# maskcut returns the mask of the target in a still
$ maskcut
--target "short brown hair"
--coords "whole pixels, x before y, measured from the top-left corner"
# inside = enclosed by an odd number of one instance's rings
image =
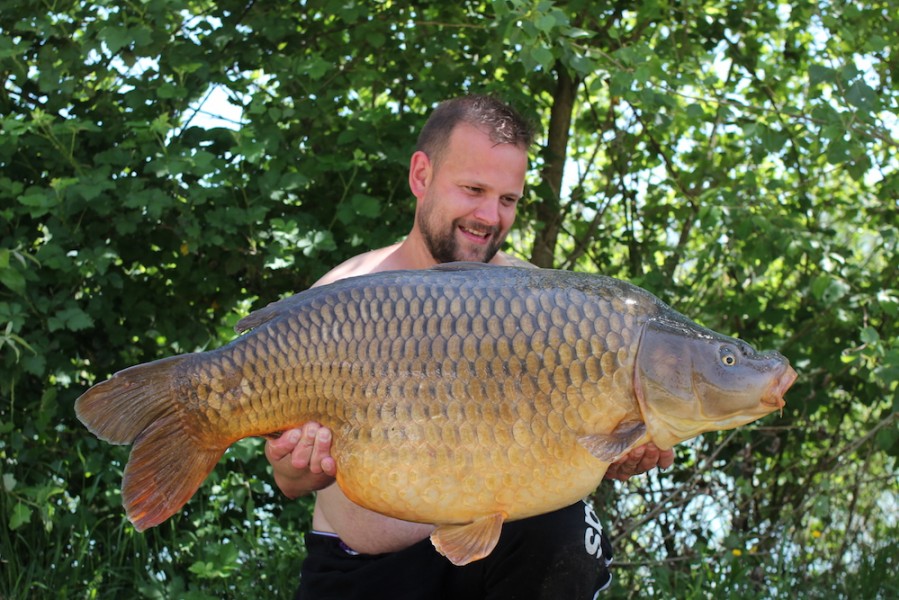
[[[533,142],[534,133],[530,124],[509,105],[493,97],[484,95],[469,95],[447,100],[439,104],[422,128],[417,141],[416,150],[425,152],[433,163],[438,163],[448,142],[451,132],[460,123],[467,123],[480,129],[490,136],[491,140],[497,144],[514,144],[527,150]]]

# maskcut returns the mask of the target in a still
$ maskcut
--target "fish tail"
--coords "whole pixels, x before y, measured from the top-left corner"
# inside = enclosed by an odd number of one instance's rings
[[[194,494],[221,458],[227,448],[204,448],[186,433],[178,415],[170,415],[153,423],[138,438],[133,447],[124,473],[122,489],[123,504],[129,519],[139,531],[158,525],[180,510]]]
[[[75,403],[76,414],[81,422],[100,439],[115,444],[133,444],[128,463],[125,469],[122,489],[123,503],[127,516],[139,532],[157,525],[176,513],[193,495],[223,455],[227,445],[211,447],[192,432],[202,428],[191,420],[189,411],[182,410],[183,399],[179,398],[175,386],[178,376],[183,372],[192,355],[182,355],[159,360],[120,371],[108,380],[89,388]]]

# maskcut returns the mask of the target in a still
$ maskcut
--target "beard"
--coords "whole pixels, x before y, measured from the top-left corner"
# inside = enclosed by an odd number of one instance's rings
[[[487,233],[488,243],[483,246],[476,246],[471,249],[465,249],[456,236],[457,229],[465,224],[464,219],[454,219],[448,227],[442,227],[433,216],[432,208],[436,200],[431,198],[429,202],[424,203],[419,213],[418,224],[426,245],[433,258],[439,263],[461,261],[488,262],[497,254],[504,240],[497,227],[491,227]],[[469,228],[478,231],[483,230],[483,225],[473,225]]]

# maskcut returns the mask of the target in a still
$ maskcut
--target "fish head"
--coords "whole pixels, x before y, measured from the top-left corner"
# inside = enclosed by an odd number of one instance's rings
[[[636,395],[649,433],[654,443],[663,449],[707,431],[731,429],[753,421],[782,408],[785,404],[783,396],[798,376],[785,357],[776,352],[758,352],[745,342],[711,331],[687,320],[656,318],[645,323],[639,344],[634,375]]]

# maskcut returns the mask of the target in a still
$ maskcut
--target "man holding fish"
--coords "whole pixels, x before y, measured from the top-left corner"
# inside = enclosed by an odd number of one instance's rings
[[[458,568],[437,552],[429,540],[433,525],[406,522],[364,509],[347,498],[335,481],[336,465],[330,454],[331,431],[313,421],[266,443],[266,455],[273,467],[276,484],[289,499],[317,491],[311,532],[306,537],[308,556],[304,563],[297,597],[304,600],[368,598],[414,599],[449,598],[592,598],[611,581],[608,569],[611,549],[593,510],[583,502],[547,514],[507,523],[495,550],[486,558]],[[429,268],[437,264],[458,261],[473,261],[505,266],[522,266],[527,264],[499,250],[514,221],[518,202],[523,193],[532,133],[526,122],[512,109],[492,97],[470,96],[446,101],[436,109],[423,128],[410,164],[409,185],[417,201],[413,228],[403,242],[356,256],[327,273],[316,286],[355,276],[384,271]],[[608,468],[605,478],[622,480],[655,467],[666,468],[673,463],[673,452],[648,444],[635,449]]]
[[[121,370],[84,392],[75,402],[76,415],[101,441],[132,446],[122,481],[122,507],[138,532],[157,525],[180,512],[234,441],[288,431],[265,447],[279,487],[290,497],[319,490],[298,593],[301,598],[592,598],[607,584],[610,549],[594,512],[584,502],[608,472],[613,479],[673,462],[670,447],[703,433],[742,426],[785,407],[784,395],[798,375],[778,352],[758,352],[744,341],[702,327],[638,286],[600,275],[528,267],[497,250],[511,226],[523,189],[530,135],[512,111],[489,98],[473,97],[442,104],[424,127],[410,165],[409,182],[417,201],[415,224],[405,242],[353,258],[327,275],[316,287],[272,303],[242,318],[234,328],[243,335],[219,348],[158,359]]]

